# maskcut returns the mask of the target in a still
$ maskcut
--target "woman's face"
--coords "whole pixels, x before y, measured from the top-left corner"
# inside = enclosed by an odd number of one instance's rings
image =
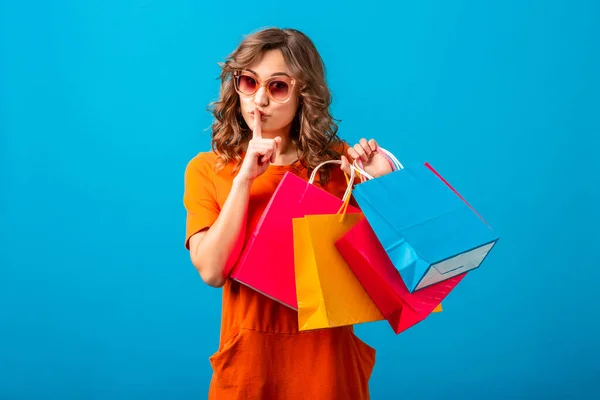
[[[239,94],[242,115],[247,125],[252,129],[259,114],[261,119],[263,136],[273,137],[277,136],[288,135],[298,107],[299,98],[297,86],[292,85],[293,78],[280,50],[276,49],[265,52],[263,57],[243,71],[243,76],[238,79],[238,88],[246,94]],[[259,87],[257,91],[252,95],[253,89]],[[276,101],[286,98],[285,102]],[[269,97],[268,91],[270,91],[271,97]],[[258,86],[261,82],[263,86]]]

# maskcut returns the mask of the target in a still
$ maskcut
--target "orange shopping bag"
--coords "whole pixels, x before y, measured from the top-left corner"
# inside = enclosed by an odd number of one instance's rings
[[[296,289],[298,304],[299,330],[306,330],[335,327],[384,320],[383,316],[360,283],[335,246],[335,242],[339,239],[359,221],[364,218],[363,213],[346,214],[346,209],[350,198],[349,194],[337,214],[309,215],[293,219],[294,251]]]

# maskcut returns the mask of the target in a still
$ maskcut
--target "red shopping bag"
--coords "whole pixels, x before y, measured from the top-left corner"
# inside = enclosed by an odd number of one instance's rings
[[[401,276],[388,256],[384,248],[366,219],[362,219],[342,237],[336,241],[336,247],[372,299],[391,326],[396,334],[408,329],[428,317],[465,276],[466,272],[411,293],[410,293]]]
[[[294,251],[293,218],[302,218],[308,215],[335,214],[344,206],[344,200],[351,194],[351,184],[354,180],[354,170],[352,170],[348,188],[342,200],[337,197],[313,185],[317,170],[326,163],[341,163],[340,161],[332,160],[320,164],[313,172],[308,182],[291,173],[287,172],[278,186],[243,251],[239,262],[231,273],[232,278],[285,305],[297,310],[298,306],[296,290],[294,263]],[[346,213],[360,213],[358,208],[349,205]]]

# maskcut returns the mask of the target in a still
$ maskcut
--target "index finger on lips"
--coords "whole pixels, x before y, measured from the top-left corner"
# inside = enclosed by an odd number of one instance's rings
[[[253,139],[261,139],[262,137],[262,128],[261,113],[256,108],[254,111],[254,118],[253,135]]]

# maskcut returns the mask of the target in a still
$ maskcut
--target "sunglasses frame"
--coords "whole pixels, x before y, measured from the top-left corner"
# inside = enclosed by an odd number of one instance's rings
[[[260,80],[255,74],[249,71],[243,70],[239,70],[234,72],[233,76],[234,86],[237,93],[242,96],[247,97],[254,97],[260,88],[260,87],[264,87],[268,97],[273,101],[279,103],[286,103],[291,97],[293,91],[296,84],[296,79],[292,78],[285,75],[279,75],[271,77],[264,81]],[[271,93],[268,86],[271,82],[279,80],[284,82],[289,79],[290,82],[287,84],[290,86],[287,97],[282,100],[274,98]],[[244,75],[251,77],[258,83],[257,89],[251,94],[247,94],[242,92],[239,88],[239,78]],[[283,77],[285,79],[280,79]]]

